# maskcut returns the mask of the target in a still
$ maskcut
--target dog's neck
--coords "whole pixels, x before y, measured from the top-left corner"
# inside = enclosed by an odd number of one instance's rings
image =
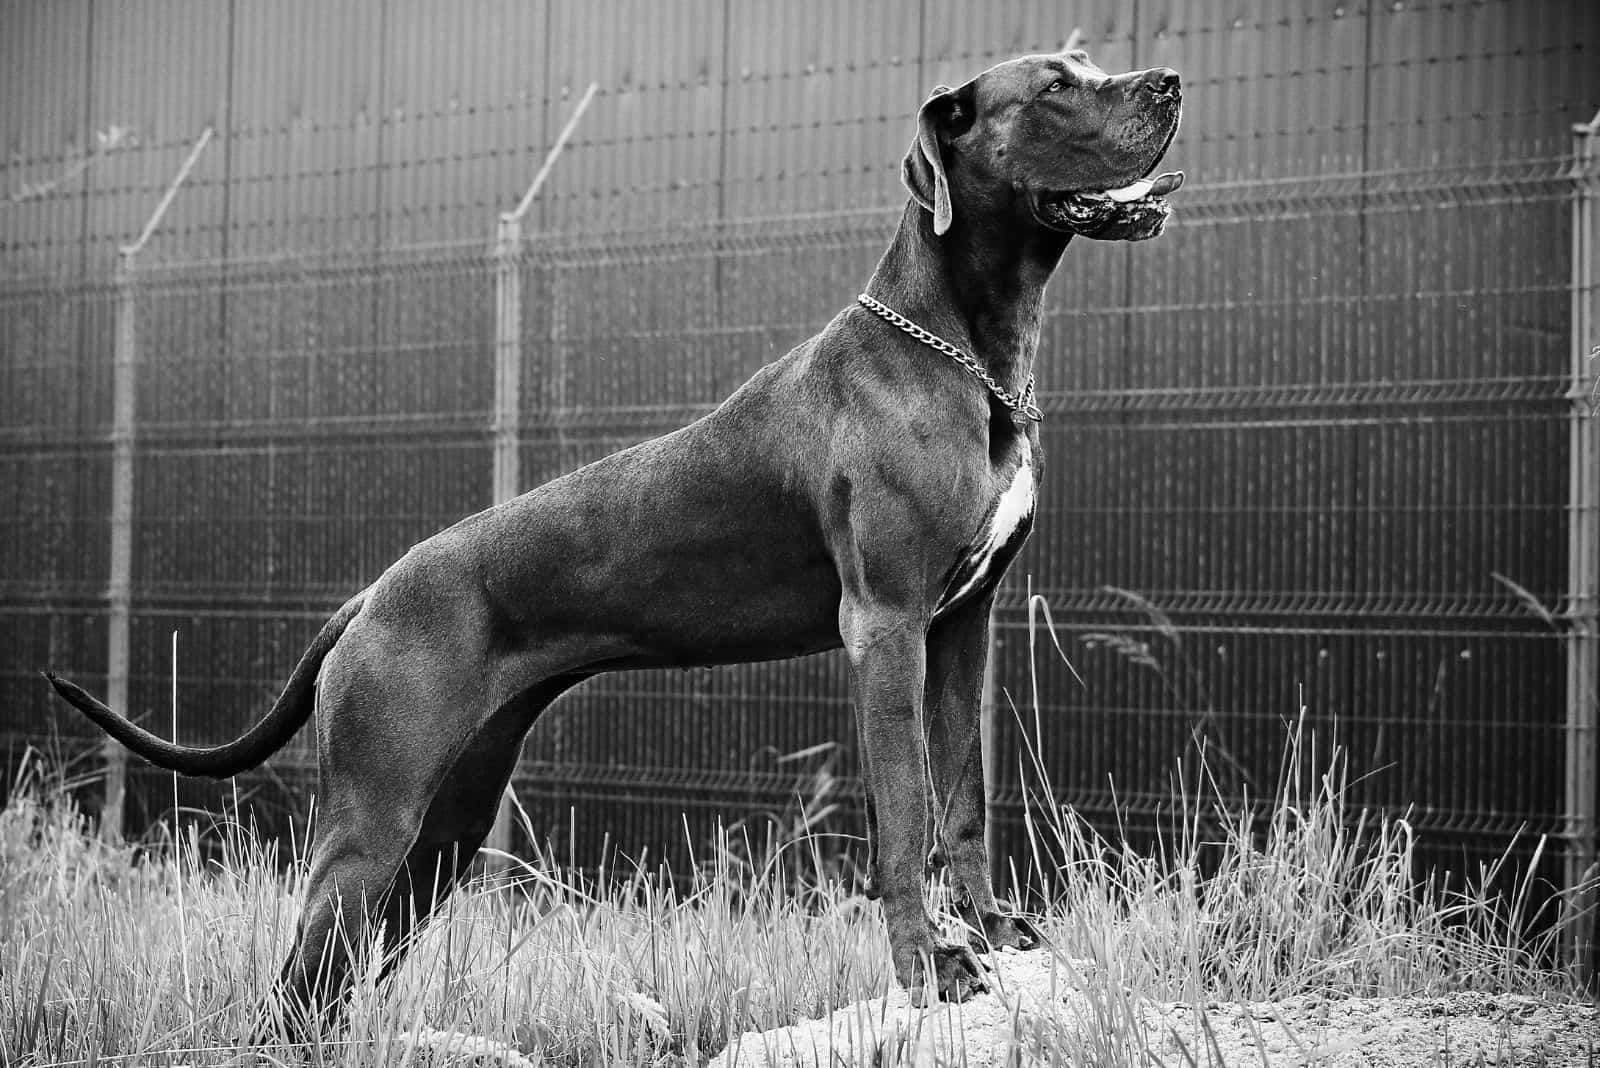
[[[1068,240],[1066,235],[1037,230],[1018,235],[1013,228],[985,225],[986,220],[955,220],[943,236],[933,234],[932,213],[909,201],[894,238],[868,282],[867,291],[919,325],[971,353],[1003,387],[1019,393],[1032,372],[1040,334],[1043,292]]]

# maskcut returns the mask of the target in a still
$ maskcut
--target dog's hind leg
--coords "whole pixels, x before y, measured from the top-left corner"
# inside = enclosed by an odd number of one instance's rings
[[[561,694],[585,678],[582,674],[552,678],[523,692],[500,708],[459,756],[432,798],[417,836],[400,869],[384,906],[385,972],[397,964],[414,930],[441,904],[468,873],[476,853],[493,826],[502,794],[514,770],[525,734],[543,710]]]
[[[436,794],[458,757],[489,717],[480,679],[457,666],[471,661],[458,649],[434,649],[378,628],[355,628],[331,655],[319,681],[320,794],[317,832],[296,941],[280,977],[276,995],[290,1030],[303,1035],[320,1030],[337,1012],[355,970],[363,964],[402,869],[418,837]]]
[[[367,950],[373,924],[421,823],[421,806],[372,792],[340,790],[329,793],[319,815],[319,828],[294,945],[280,975],[274,995],[289,1036],[307,1040],[336,1018],[352,976]]]

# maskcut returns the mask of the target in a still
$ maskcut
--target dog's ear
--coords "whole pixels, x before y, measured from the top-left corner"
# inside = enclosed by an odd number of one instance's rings
[[[934,215],[934,232],[940,236],[950,229],[952,210],[944,159],[944,143],[969,128],[973,120],[972,84],[958,89],[938,85],[919,111],[917,137],[904,157],[901,180],[919,205]]]

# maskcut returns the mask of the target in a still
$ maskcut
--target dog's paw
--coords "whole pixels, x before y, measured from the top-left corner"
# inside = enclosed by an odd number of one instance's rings
[[[970,949],[961,945],[936,945],[928,954],[920,959],[917,968],[917,979],[910,987],[910,997],[913,1005],[920,1007],[926,1004],[929,987],[927,969],[931,967],[935,982],[931,984],[936,991],[937,1000],[948,1002],[961,1002],[976,994],[988,991],[985,969]]]
[[[981,917],[980,925],[969,925],[969,941],[973,950],[980,953],[1004,950],[1028,951],[1043,944],[1043,939],[1036,926],[1023,916],[990,913]]]

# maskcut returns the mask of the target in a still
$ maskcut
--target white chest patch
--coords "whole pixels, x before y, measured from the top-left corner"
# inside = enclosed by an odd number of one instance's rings
[[[1023,436],[1020,462],[1009,485],[1002,493],[982,532],[958,563],[936,609],[936,614],[956,605],[977,591],[985,588],[997,567],[1002,569],[1016,549],[1020,536],[1031,521],[1036,503],[1036,488],[1030,443]]]

